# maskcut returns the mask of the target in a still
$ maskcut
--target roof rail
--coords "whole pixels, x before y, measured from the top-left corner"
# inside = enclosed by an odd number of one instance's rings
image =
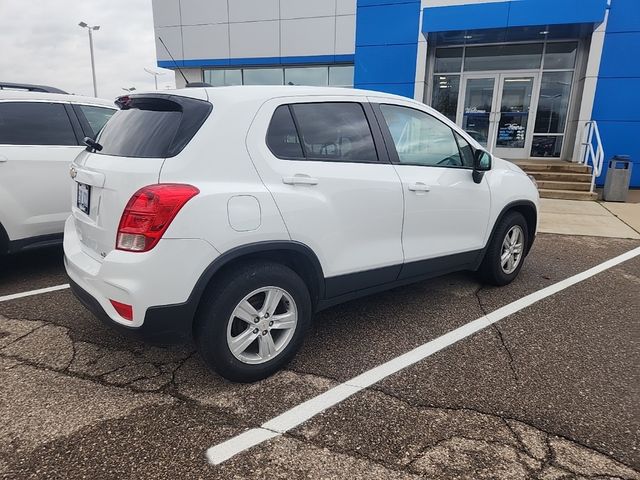
[[[47,86],[42,85],[24,84],[18,83],[0,82],[0,90],[6,89],[19,90],[25,90],[34,92],[55,93],[66,94],[68,93],[58,88]]]

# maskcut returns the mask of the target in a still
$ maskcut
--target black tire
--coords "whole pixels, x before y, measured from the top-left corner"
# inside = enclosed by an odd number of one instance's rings
[[[271,262],[253,262],[241,265],[215,280],[205,292],[196,319],[194,335],[198,351],[209,368],[228,380],[245,383],[258,381],[271,375],[285,366],[295,355],[301,346],[311,320],[312,310],[310,295],[306,284],[295,272],[286,266]],[[256,290],[268,286],[277,287],[287,292],[294,301],[297,312],[297,323],[289,343],[272,359],[260,364],[246,364],[232,353],[227,340],[227,329],[235,308],[247,295]]]
[[[529,242],[529,234],[526,221],[523,215],[518,212],[513,211],[505,214],[498,224],[490,241],[482,263],[478,271],[481,279],[486,283],[498,286],[503,286],[512,282],[517,276],[523,266]],[[523,251],[518,264],[514,271],[506,274],[501,265],[501,251],[503,242],[508,232],[516,225],[521,228],[524,236],[523,243]]]

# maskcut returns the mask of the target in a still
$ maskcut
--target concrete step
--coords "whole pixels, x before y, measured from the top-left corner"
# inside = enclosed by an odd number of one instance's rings
[[[597,193],[592,193],[588,191],[560,190],[539,189],[539,193],[541,198],[565,199],[572,200],[585,200],[583,201],[596,200],[597,198]]]
[[[583,191],[590,191],[590,182],[580,181],[581,182],[565,181],[556,181],[540,180],[542,181],[537,181],[538,189],[553,190],[560,190]]]
[[[591,167],[585,165],[567,162],[553,163],[517,162],[518,166],[528,173],[535,172],[561,172],[584,173],[591,173]]]
[[[591,183],[591,174],[585,173],[562,172],[548,171],[533,171],[528,173],[532,176],[539,182],[544,181],[573,182],[578,182]]]

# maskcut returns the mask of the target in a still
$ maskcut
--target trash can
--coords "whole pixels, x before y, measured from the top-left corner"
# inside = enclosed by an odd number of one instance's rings
[[[626,202],[628,194],[632,170],[632,163],[630,157],[625,155],[615,155],[609,162],[603,193],[603,200],[607,201],[622,202]]]

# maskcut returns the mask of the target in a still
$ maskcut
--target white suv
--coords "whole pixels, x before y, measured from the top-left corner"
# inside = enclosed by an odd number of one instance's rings
[[[161,94],[141,94],[120,98],[121,109],[107,124],[91,150],[80,154],[73,165],[72,215],[65,225],[65,263],[74,293],[92,311],[107,322],[157,342],[195,340],[202,358],[215,371],[233,381],[252,381],[266,377],[283,366],[299,348],[313,312],[341,302],[438,275],[461,270],[478,270],[487,281],[501,286],[515,279],[534,240],[538,215],[538,194],[535,185],[517,166],[489,155],[467,134],[436,111],[416,101],[372,91],[330,88],[270,87],[193,88]]]
[[[83,138],[95,136],[116,109],[114,103],[99,99],[66,94],[52,87],[0,83],[0,255],[38,246],[61,242],[64,223],[70,212],[68,196],[69,182],[68,174],[70,163],[84,149]]]

